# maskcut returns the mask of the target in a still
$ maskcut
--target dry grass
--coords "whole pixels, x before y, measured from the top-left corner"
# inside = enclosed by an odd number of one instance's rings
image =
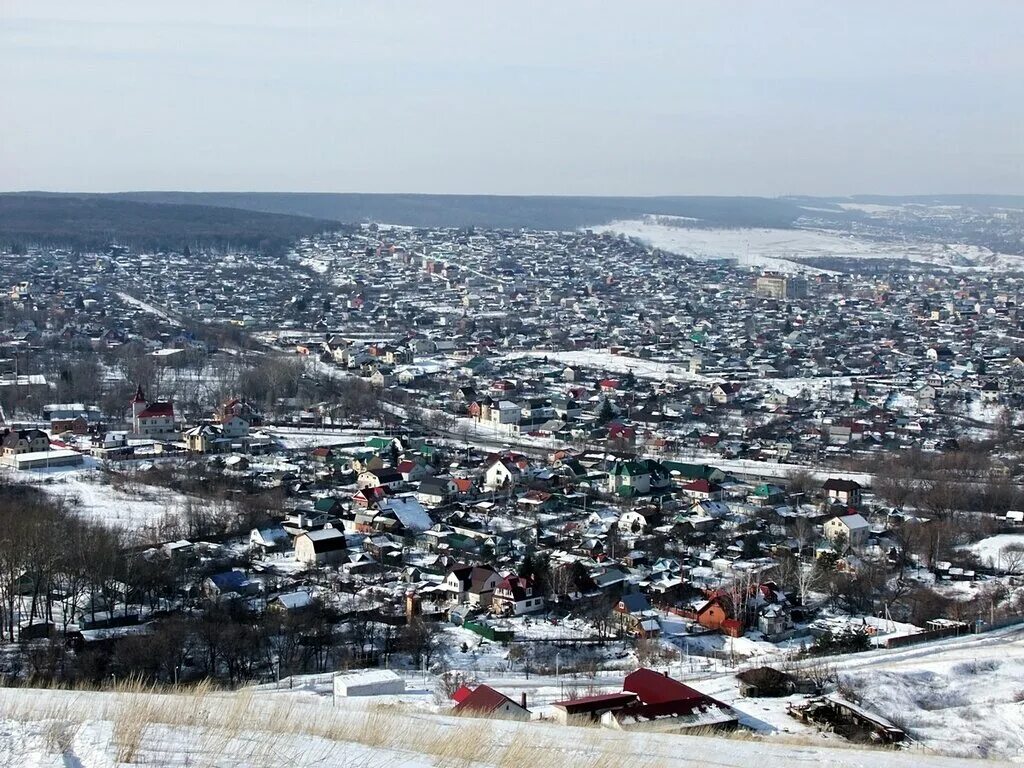
[[[339,765],[357,768],[372,756],[375,764],[388,763],[388,755],[425,755],[441,768],[470,768],[484,764],[496,768],[564,768],[577,765],[594,768],[649,768],[673,762],[686,749],[680,740],[679,753],[660,736],[587,728],[572,728],[536,723],[505,726],[486,718],[451,718],[415,712],[393,706],[362,709],[336,709],[321,701],[311,701],[282,694],[259,694],[250,688],[227,694],[208,685],[182,689],[155,689],[136,680],[120,683],[117,696],[91,691],[61,692],[54,695],[13,691],[0,698],[0,719],[44,723],[47,747],[60,755],[70,750],[81,723],[88,721],[110,722],[111,753],[118,762],[160,764],[159,742],[186,744],[190,765],[205,766],[244,763],[263,766]],[[823,747],[821,741],[810,737],[781,736],[771,738],[770,743]],[[719,739],[754,740],[764,738],[742,730],[729,734],[711,730],[706,733]],[[831,748],[847,746],[838,741],[827,745]],[[679,740],[706,734],[692,732]],[[376,752],[352,748],[357,744]]]

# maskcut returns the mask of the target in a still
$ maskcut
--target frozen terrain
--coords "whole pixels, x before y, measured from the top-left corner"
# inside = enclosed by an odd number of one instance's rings
[[[597,232],[610,232],[637,238],[651,246],[700,260],[711,259],[734,259],[741,265],[792,273],[798,272],[813,273],[826,271],[798,263],[793,259],[841,258],[903,260],[951,268],[1018,269],[1024,267],[1024,257],[994,253],[980,246],[959,244],[876,241],[824,230],[798,229],[730,229],[692,228],[669,217],[646,217],[642,219],[617,221],[594,228]]]
[[[632,734],[600,729],[567,728],[550,724],[464,719],[340,698],[335,706],[330,699],[292,692],[267,694],[244,691],[228,695],[205,692],[182,694],[96,693],[24,689],[7,691],[0,701],[0,765],[108,767],[130,765],[319,766],[489,766],[542,768],[572,766],[708,766],[750,768],[797,763],[851,768],[872,765],[937,768],[971,763],[921,752],[882,752],[827,746],[802,737],[789,743],[737,738]]]

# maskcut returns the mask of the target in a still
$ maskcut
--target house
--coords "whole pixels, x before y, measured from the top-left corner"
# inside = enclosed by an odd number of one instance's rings
[[[790,674],[769,666],[764,666],[742,671],[735,676],[740,682],[740,695],[744,697],[780,697],[790,695],[797,690],[797,679]]]
[[[4,456],[13,456],[30,453],[45,452],[50,448],[50,442],[46,433],[38,429],[25,429],[23,430],[11,430],[5,433],[0,443]]]
[[[185,431],[183,435],[188,451],[195,453],[206,453],[213,452],[217,446],[223,443],[223,436],[220,426],[212,424],[200,424]]]
[[[647,507],[643,509],[629,510],[622,513],[619,517],[617,524],[618,529],[624,533],[630,533],[644,535],[662,522],[662,513],[655,508]]]
[[[870,534],[870,526],[866,519],[858,513],[842,516],[836,516],[825,522],[823,527],[825,538],[834,546],[843,545],[843,551],[847,548],[857,550],[861,548],[866,544]]]
[[[544,609],[544,597],[535,593],[533,581],[529,577],[513,576],[508,576],[498,583],[494,590],[492,601],[492,612],[499,614],[521,615]]]
[[[408,459],[399,462],[395,468],[405,482],[417,482],[428,476],[430,473],[427,466],[420,461]]]
[[[759,631],[767,638],[779,638],[793,627],[793,623],[790,611],[783,605],[776,603],[772,603],[763,607],[758,613],[757,626]]]
[[[725,405],[735,402],[741,390],[741,385],[737,383],[715,383],[710,390],[710,396],[712,401],[719,405]]]
[[[607,482],[607,492],[623,496],[629,497],[651,493],[651,474],[647,467],[641,462],[632,460],[626,461],[617,461],[608,473]]]
[[[685,614],[691,618],[695,619],[700,625],[712,630],[716,630],[731,636],[742,636],[743,627],[741,622],[732,618],[732,607],[728,597],[712,592],[707,599],[695,603]]]
[[[357,483],[360,488],[379,487],[384,487],[390,490],[395,490],[399,488],[404,484],[404,480],[401,474],[396,470],[392,468],[383,468],[362,471],[358,476]]]
[[[693,499],[714,500],[721,500],[725,494],[722,486],[702,478],[685,484],[681,489],[687,496]]]
[[[130,403],[132,411],[132,422],[133,432],[137,435],[154,438],[168,438],[174,436],[178,430],[172,401],[147,401],[140,385]]]
[[[613,608],[613,612],[618,617],[620,626],[627,634],[637,637],[647,638],[657,636],[661,631],[661,625],[646,596],[639,592],[628,592],[623,595]]]
[[[202,585],[202,593],[208,597],[218,597],[228,595],[249,595],[257,593],[260,587],[259,582],[250,581],[244,572],[239,570],[232,570],[226,572],[215,574],[205,579]]]
[[[382,516],[391,516],[398,520],[404,530],[414,534],[424,532],[433,526],[433,521],[425,509],[414,496],[397,496],[384,499],[377,504],[378,514]]]
[[[289,548],[291,541],[291,537],[281,526],[276,528],[252,529],[250,533],[250,547],[259,549],[264,553],[280,551]]]
[[[613,712],[637,702],[636,694],[629,692],[602,694],[559,701],[552,704],[554,720],[563,725],[599,722],[606,713]]]
[[[416,497],[423,505],[434,506],[443,504],[458,493],[458,488],[454,478],[446,475],[425,478],[420,483],[416,491]]]
[[[830,501],[837,502],[846,506],[858,506],[861,502],[861,487],[857,482],[849,480],[837,478],[829,478],[822,486],[827,496]]]
[[[602,724],[624,730],[654,730],[660,732],[681,732],[696,728],[735,729],[738,724],[738,715],[729,706],[695,689],[654,670],[641,668],[626,676],[623,685],[623,693],[635,694],[635,700],[605,713],[601,719]]]
[[[327,524],[324,528],[314,531],[307,531],[298,535],[295,540],[295,556],[296,560],[309,566],[330,565],[336,565],[344,562],[347,558],[347,545],[345,536],[343,532]]]
[[[469,693],[460,695],[460,699],[452,709],[453,714],[459,715],[497,717],[525,721],[530,719],[530,711],[526,709],[525,692],[519,704],[487,685],[480,685]]]
[[[446,589],[453,593],[457,604],[467,603],[471,605],[486,608],[490,607],[494,590],[501,580],[501,576],[490,568],[478,566],[461,566],[451,570],[446,576],[443,584]]]
[[[508,458],[497,458],[490,464],[484,474],[484,486],[490,490],[499,490],[513,487],[522,476],[522,472],[518,465]]]
[[[309,589],[302,589],[294,591],[280,594],[269,600],[267,604],[268,610],[279,611],[285,613],[296,611],[300,611],[312,607],[317,600]]]
[[[405,680],[392,670],[370,669],[351,672],[334,673],[333,681],[334,696],[339,697],[369,696],[386,695],[397,695],[405,693]]]

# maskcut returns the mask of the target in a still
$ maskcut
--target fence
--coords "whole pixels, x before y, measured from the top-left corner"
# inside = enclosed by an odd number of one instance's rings
[[[972,634],[978,634],[995,630],[1014,625],[1024,625],[1024,617],[1018,616],[1011,616],[989,623],[981,624],[976,622],[973,627],[970,623],[957,627],[951,627],[891,638],[885,644],[885,648],[897,648],[957,636]]]
[[[463,623],[463,627],[489,640],[504,643],[511,642],[514,636],[514,632],[505,630],[497,630],[489,625],[468,620]]]

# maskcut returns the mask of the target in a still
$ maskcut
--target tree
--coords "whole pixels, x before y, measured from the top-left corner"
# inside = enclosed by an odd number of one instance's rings
[[[410,654],[410,658],[414,667],[429,667],[438,644],[439,634],[439,627],[434,623],[428,623],[420,617],[414,617],[402,630],[399,637],[399,644],[401,649]]]
[[[999,553],[999,562],[1002,569],[1009,574],[1017,574],[1024,570],[1024,545],[1017,543],[1004,546]]]

